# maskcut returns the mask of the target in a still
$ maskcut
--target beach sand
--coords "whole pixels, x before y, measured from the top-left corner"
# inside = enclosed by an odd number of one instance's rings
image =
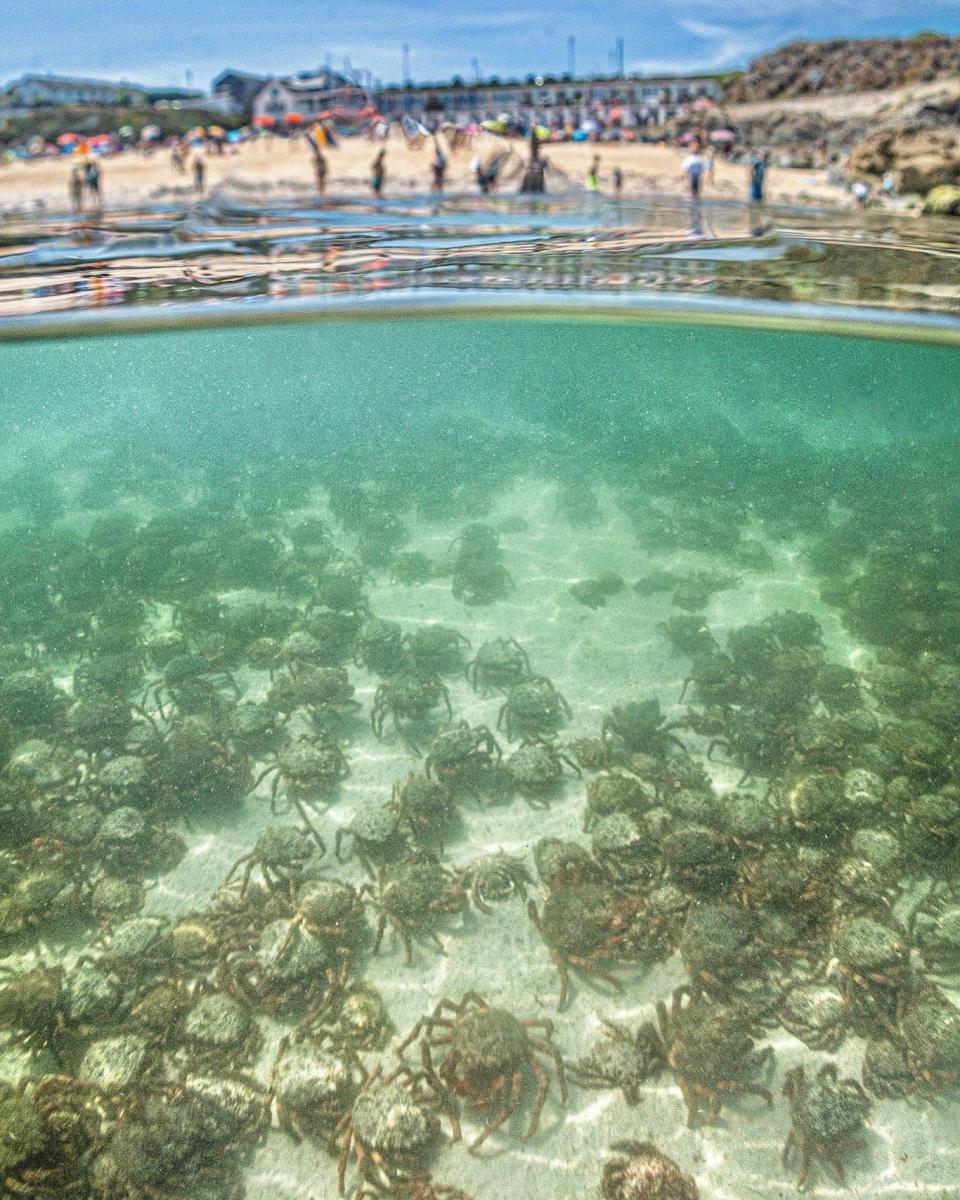
[[[611,172],[618,166],[624,174],[623,196],[671,195],[685,190],[681,171],[682,151],[660,145],[561,143],[545,147],[544,153],[552,169],[547,174],[548,189],[554,193],[582,188],[594,153],[601,155],[601,191],[612,192]],[[304,138],[283,139],[267,137],[205,157],[207,193],[225,185],[242,189],[250,201],[266,201],[286,195],[315,196],[312,154]],[[146,154],[136,151],[102,160],[104,202],[108,208],[129,208],[152,204],[189,202],[195,197],[191,174],[175,172],[167,148]],[[0,213],[67,210],[68,178],[73,160],[62,158],[0,164]],[[450,155],[447,192],[478,193],[470,165],[476,153],[487,159],[506,149],[511,155],[501,175],[501,191],[515,193],[528,148],[524,142],[483,135],[470,147]],[[768,174],[768,200],[781,203],[812,203],[849,206],[852,202],[848,192],[828,180],[827,171],[773,167]],[[328,196],[333,199],[355,195],[369,196],[369,167],[378,147],[364,137],[345,138],[326,152],[329,165]],[[385,198],[403,198],[428,191],[432,143],[411,149],[396,130],[387,143]],[[747,166],[717,159],[714,182],[705,182],[705,199],[742,200],[747,196]]]

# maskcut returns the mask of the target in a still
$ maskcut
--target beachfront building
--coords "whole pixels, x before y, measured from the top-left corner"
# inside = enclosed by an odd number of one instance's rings
[[[252,108],[252,118],[268,118],[280,124],[292,116],[307,120],[332,110],[360,112],[370,104],[370,94],[345,76],[328,69],[291,76],[267,79],[254,97]]]
[[[32,108],[52,105],[75,104],[127,105],[139,105],[147,102],[147,89],[135,84],[48,75],[25,75],[8,85],[6,98],[11,105],[21,108]]]
[[[208,105],[218,111],[248,118],[252,117],[254,100],[267,81],[267,77],[229,69],[219,74],[211,83],[211,95]]]
[[[661,125],[669,118],[681,113],[697,102],[714,102],[721,96],[721,85],[715,77],[608,77],[549,79],[531,76],[524,82],[500,82],[496,80],[470,84],[457,80],[437,86],[399,86],[384,88],[373,96],[380,112],[389,117],[409,117],[428,125],[448,121],[463,125],[493,119],[503,115],[552,128],[578,127],[593,118],[605,127],[638,128]]]

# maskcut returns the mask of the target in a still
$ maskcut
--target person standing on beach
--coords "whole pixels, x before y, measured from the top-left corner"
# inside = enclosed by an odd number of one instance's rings
[[[201,156],[198,152],[194,157],[192,167],[195,192],[199,195],[203,195],[205,180],[205,165]]]
[[[764,199],[764,188],[767,165],[767,154],[756,154],[751,157],[749,165],[749,194],[751,203],[761,203]]]
[[[307,129],[304,135],[310,148],[314,158],[315,175],[318,194],[322,197],[326,192],[328,169],[328,164],[321,148],[321,141],[326,145],[326,135],[321,126],[318,125],[315,129]]]
[[[482,194],[487,194],[489,191],[489,181],[480,155],[476,155],[472,161],[471,165],[471,169],[474,174],[477,185]]]
[[[93,159],[89,159],[85,165],[84,170],[84,180],[87,190],[89,191],[93,208],[98,211],[101,207],[101,170],[99,164]]]
[[[72,212],[78,213],[83,211],[84,179],[83,167],[79,164],[75,164],[71,171],[69,179],[69,192]]]
[[[705,174],[707,180],[712,187],[715,182],[715,149],[709,145],[704,152]]]
[[[545,192],[545,172],[548,164],[540,154],[540,145],[538,135],[535,126],[530,132],[530,155],[527,162],[519,191],[526,194],[538,194]],[[492,185],[495,177],[488,168],[487,176]]]
[[[588,172],[586,185],[589,192],[599,192],[599,179],[600,159],[600,155],[594,155]]]
[[[328,170],[328,164],[326,158],[318,148],[315,155],[315,175],[318,194],[322,196],[326,193]]]
[[[434,134],[434,153],[431,163],[432,178],[431,183],[431,191],[438,194],[443,192],[447,162],[447,158],[441,148],[436,134]]]
[[[684,159],[681,166],[682,172],[686,176],[691,199],[699,200],[701,192],[701,186],[706,167],[699,142],[694,142],[691,147],[691,151]]]
[[[623,182],[624,178],[622,169],[616,166],[612,172],[612,178],[613,190],[615,199],[620,199],[622,195]]]
[[[386,149],[381,149],[377,154],[371,166],[371,188],[375,197],[379,199],[382,193],[385,181],[385,163]]]

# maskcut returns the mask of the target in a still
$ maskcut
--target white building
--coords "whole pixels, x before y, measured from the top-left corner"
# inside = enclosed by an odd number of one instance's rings
[[[289,114],[295,114],[308,120],[334,108],[359,111],[371,103],[369,94],[344,76],[328,70],[315,73],[266,80],[254,98],[252,107],[253,117],[269,117],[281,124]]]
[[[709,77],[639,77],[617,78],[598,77],[547,81],[539,78],[523,83],[454,83],[431,87],[389,87],[373,96],[380,112],[389,117],[409,116],[429,124],[441,120],[462,124],[495,118],[504,113],[535,124],[576,126],[589,117],[599,117],[605,125],[613,121],[625,128],[661,123],[695,101],[718,101],[722,88],[716,79]]]
[[[105,105],[142,104],[146,102],[147,90],[137,84],[45,75],[25,75],[10,84],[7,89],[12,105],[27,107],[66,104],[101,104]]]

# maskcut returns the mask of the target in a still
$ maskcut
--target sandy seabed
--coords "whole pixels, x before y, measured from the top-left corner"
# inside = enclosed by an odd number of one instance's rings
[[[653,559],[636,546],[628,524],[608,493],[601,493],[602,523],[585,531],[572,531],[555,517],[553,489],[532,478],[521,481],[488,518],[491,522],[522,513],[528,530],[501,536],[504,560],[518,586],[510,597],[489,607],[469,608],[452,598],[449,579],[406,588],[379,577],[368,588],[372,611],[410,630],[427,621],[456,626],[475,647],[493,637],[516,637],[527,650],[535,671],[550,676],[574,712],[563,737],[597,733],[602,714],[617,702],[657,695],[668,716],[677,716],[686,659],[674,656],[656,626],[670,614],[669,594],[641,598],[630,588],[596,611],[580,606],[567,591],[573,580],[613,570],[631,581],[657,567],[688,569],[711,565],[703,556],[685,553]],[[652,1139],[698,1179],[703,1200],[788,1197],[796,1194],[796,1167],[781,1168],[780,1154],[789,1125],[789,1108],[781,1093],[784,1071],[801,1061],[810,1069],[825,1059],[779,1029],[771,1039],[776,1055],[768,1084],[776,1100],[771,1110],[757,1097],[726,1104],[718,1124],[689,1130],[680,1093],[669,1072],[645,1085],[641,1104],[628,1108],[620,1091],[571,1088],[568,1105],[561,1108],[554,1079],[536,1138],[523,1142],[530,1102],[472,1158],[465,1147],[482,1126],[464,1111],[464,1141],[442,1147],[433,1164],[434,1179],[463,1188],[478,1200],[570,1200],[598,1195],[599,1173],[611,1143],[624,1138]],[[525,1018],[551,1018],[555,1024],[554,1040],[567,1060],[578,1058],[598,1039],[601,1015],[635,1026],[653,1017],[652,1005],[686,978],[678,956],[648,970],[621,970],[622,994],[573,975],[567,1009],[557,1014],[558,974],[522,903],[514,898],[496,906],[492,916],[472,910],[441,928],[442,954],[427,942],[415,944],[413,966],[406,967],[401,940],[388,929],[380,954],[367,960],[362,975],[382,991],[400,1038],[442,998],[458,999],[469,989]],[[809,1191],[812,1195],[942,1200],[960,1195],[956,1108],[876,1102],[864,1152],[848,1160],[848,1188],[842,1188],[815,1167]],[[445,862],[454,866],[499,848],[526,857],[537,839],[550,835],[589,841],[582,831],[584,783],[570,776],[546,808],[529,806],[520,798],[498,807],[461,806],[462,830],[445,849]],[[774,545],[770,571],[745,573],[738,588],[714,595],[704,617],[720,641],[728,629],[787,607],[814,613],[822,624],[829,655],[838,662],[860,661],[835,612],[823,605],[794,552]],[[193,829],[186,858],[148,893],[146,912],[174,915],[202,906],[234,862],[271,820],[268,781],[224,824]],[[351,727],[346,749],[353,772],[317,825],[329,845],[357,807],[385,799],[392,783],[420,765],[390,728],[382,741],[373,736],[367,719],[377,678],[361,668],[349,668],[364,710]],[[273,1129],[247,1168],[247,1192],[251,1200],[333,1200],[336,1194],[335,1162],[318,1149]],[[461,677],[448,680],[455,716],[495,728],[501,698],[480,699]],[[457,529],[411,522],[412,546],[440,558]],[[266,1083],[282,1027],[264,1019],[265,1047],[257,1074]],[[862,1042],[848,1038],[837,1058],[842,1073],[859,1077]],[[269,685],[264,672],[243,676],[248,698],[259,699]],[[359,884],[367,878],[356,859],[338,869],[330,853],[330,870]],[[740,772],[719,762],[711,767],[718,788],[731,788]],[[12,1055],[2,1065],[15,1078],[23,1063]],[[396,1061],[392,1047],[381,1056],[386,1066]],[[58,948],[40,948],[48,959]]]

